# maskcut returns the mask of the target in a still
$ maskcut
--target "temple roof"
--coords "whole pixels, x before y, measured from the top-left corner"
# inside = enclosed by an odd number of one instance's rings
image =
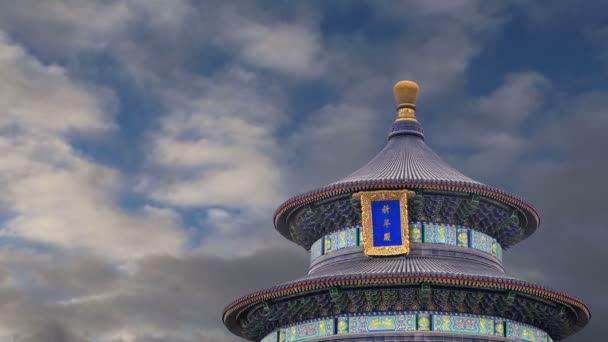
[[[436,154],[432,150],[424,141],[424,135],[423,130],[415,115],[415,104],[418,92],[418,87],[414,82],[402,81],[395,86],[395,98],[398,105],[398,117],[391,127],[387,144],[375,157],[362,167],[345,178],[330,184],[332,186],[374,181],[393,182],[436,182],[486,187],[485,185],[464,175],[449,165]]]
[[[362,182],[376,181],[389,182],[439,182],[483,187],[487,186],[464,175],[449,165],[436,154],[432,150],[419,135],[407,134],[391,135],[387,144],[377,155],[361,168],[344,178],[330,184],[330,186],[337,186]]]
[[[493,267],[479,263],[466,260],[456,259],[440,258],[433,256],[424,257],[422,256],[406,256],[386,258],[371,258],[363,257],[363,253],[358,253],[362,256],[356,260],[342,263],[334,263],[318,271],[312,273],[294,282],[311,279],[327,277],[338,277],[344,275],[380,275],[395,274],[447,276],[452,276],[457,275],[464,278],[492,278],[505,280],[508,279],[515,280],[516,278],[511,277]]]
[[[327,296],[331,287],[350,292],[349,298],[375,288],[376,294],[394,288],[406,290],[420,287],[420,283],[428,283],[436,291],[442,288],[449,292],[465,291],[471,295],[494,296],[494,301],[480,300],[473,307],[482,314],[491,314],[524,322],[541,328],[551,334],[554,338],[561,339],[579,330],[588,323],[591,315],[587,306],[578,299],[533,283],[515,278],[487,265],[448,258],[400,256],[389,258],[363,258],[343,263],[335,263],[328,267],[295,280],[274,286],[270,288],[250,294],[235,301],[226,307],[223,318],[225,323],[235,334],[242,334],[242,328],[237,325],[237,317],[247,317],[258,324],[263,321],[263,317],[257,317],[249,312],[259,310],[260,303],[264,302],[281,307],[282,318],[287,319],[287,307],[308,296]],[[513,302],[513,306],[508,305],[507,297],[510,293],[515,294],[519,299]],[[316,302],[331,305],[332,301],[324,297],[324,301]],[[444,297],[431,296],[433,300]],[[312,308],[320,307],[316,303]],[[381,295],[376,297],[385,298]]]
[[[524,239],[534,232],[538,226],[540,219],[534,208],[523,200],[502,190],[494,188],[466,176],[451,166],[436,154],[425,142],[423,129],[416,116],[416,100],[419,88],[414,82],[400,81],[395,87],[398,117],[390,128],[388,142],[380,152],[366,164],[348,176],[330,184],[296,196],[283,203],[275,213],[275,225],[278,231],[288,238],[295,241],[292,232],[299,227],[288,221],[297,210],[316,202],[326,202],[357,191],[388,189],[436,190],[448,193],[475,194],[486,200],[499,203],[507,209],[517,213],[518,219],[517,227],[512,234],[514,238],[510,241],[501,241],[505,247]]]
[[[589,309],[579,299],[505,274],[502,265],[481,252],[456,246],[420,243],[411,245],[408,255],[385,257],[368,257],[360,246],[336,250],[317,258],[305,276],[240,298],[226,308],[223,318],[226,326],[236,334],[256,341],[275,329],[303,320],[342,314],[408,309],[428,311],[465,312],[502,317],[538,327],[559,340],[581,329],[590,319]],[[363,191],[388,190],[411,190],[416,194],[408,199],[408,220],[417,224],[440,224],[459,226],[493,237],[504,249],[522,240],[535,231],[539,223],[538,213],[522,199],[465,176],[442,159],[425,143],[424,131],[416,116],[417,84],[407,81],[396,83],[395,90],[398,116],[390,128],[387,145],[366,164],[348,176],[330,184],[289,199],[277,209],[274,219],[277,230],[286,237],[308,249],[321,238],[326,243],[328,234],[362,225],[361,199],[354,195]]]

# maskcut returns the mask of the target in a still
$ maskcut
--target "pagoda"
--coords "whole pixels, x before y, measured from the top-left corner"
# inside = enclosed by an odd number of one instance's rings
[[[274,342],[318,341],[525,341],[544,342],[559,341],[583,328],[590,319],[590,311],[582,301],[568,295],[506,274],[502,264],[502,251],[530,236],[539,226],[539,216],[533,207],[520,198],[467,177],[446,163],[426,145],[423,129],[416,116],[417,83],[402,80],[393,87],[398,114],[388,133],[388,141],[382,150],[364,166],[341,180],[294,197],[281,204],[274,216],[275,227],[283,236],[310,251],[310,268],[304,277],[247,295],[228,305],[223,314],[223,322],[232,333],[251,341]]]

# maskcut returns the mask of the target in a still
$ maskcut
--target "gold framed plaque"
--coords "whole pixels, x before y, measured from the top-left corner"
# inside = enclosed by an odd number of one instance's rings
[[[413,196],[415,193],[409,190],[399,190],[395,191],[374,191],[354,193],[353,197],[361,201],[361,211],[363,238],[364,251],[367,256],[390,256],[395,255],[408,254],[410,250],[409,241],[409,225],[407,201],[409,197]]]

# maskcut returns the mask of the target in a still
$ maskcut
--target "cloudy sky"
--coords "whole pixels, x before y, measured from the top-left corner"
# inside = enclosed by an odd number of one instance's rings
[[[597,341],[607,334],[601,324],[608,319],[606,221],[608,122],[608,2],[604,1],[497,1],[374,1],[244,2],[177,0],[0,0],[0,341],[179,341],[241,341],[227,332],[221,323],[222,308],[235,297],[306,273],[308,253],[278,236],[272,225],[272,212],[286,198],[345,176],[372,157],[384,144],[388,127],[395,116],[391,85],[402,78],[418,81],[421,87],[418,115],[426,131],[427,143],[468,176],[527,197],[540,211],[542,223],[536,234],[504,254],[509,272],[580,297],[588,303],[594,317],[587,328],[567,341]]]

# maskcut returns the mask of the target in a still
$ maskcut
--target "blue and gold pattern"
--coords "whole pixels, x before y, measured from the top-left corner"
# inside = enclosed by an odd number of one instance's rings
[[[407,206],[407,198],[416,194],[412,191],[400,190],[398,191],[380,191],[360,192],[353,195],[354,199],[359,199],[361,204],[361,220],[364,239],[364,251],[367,256],[384,256],[404,254],[409,254],[409,228]]]
[[[410,242],[413,243],[421,243],[423,242],[422,237],[423,239],[423,231],[422,224],[420,223],[411,223],[410,226]]]
[[[457,230],[457,246],[464,247],[469,247],[469,230],[466,228],[462,227],[458,227]]]
[[[332,250],[337,250],[353,246],[355,246],[357,242],[357,231],[350,229],[342,230],[330,235],[331,241],[331,246]]]
[[[417,330],[422,331],[427,331],[431,330],[431,318],[429,314],[427,313],[417,314]]]
[[[359,237],[357,246],[361,246],[364,245],[364,240],[363,231],[360,226],[356,229],[358,230]]]
[[[382,315],[351,317],[349,318],[348,327],[348,333],[354,333],[378,332],[399,331],[416,331],[416,316],[412,314],[406,315],[400,314],[402,315]]]
[[[339,317],[337,320],[337,334],[348,334],[349,332],[349,318],[347,317]]]
[[[318,240],[311,246],[310,252],[310,256],[311,262],[315,260],[324,254],[323,252],[324,238],[322,238]]]
[[[400,200],[380,200],[380,201],[371,201],[372,227],[373,247],[380,247],[399,246],[403,244],[403,235],[401,232],[401,226],[402,222],[400,212]]]
[[[504,326],[505,324],[503,320],[495,320],[494,323],[494,327],[495,335],[504,337],[505,335],[505,330]]]
[[[334,319],[327,319],[325,320],[315,321],[297,325],[287,328],[286,331],[285,342],[294,342],[303,341],[315,338],[321,337],[330,336],[334,335]]]
[[[494,335],[494,321],[486,318],[472,317],[462,317],[446,315],[433,315],[433,330],[437,331],[459,333],[482,335]]]
[[[434,224],[424,223],[424,242],[427,243],[445,244],[452,245],[457,245],[456,236],[456,226],[450,226]]]
[[[433,232],[428,235],[432,241],[449,241],[451,245],[455,245],[466,248],[471,248],[483,251],[494,256],[499,260],[502,260],[502,249],[499,243],[494,239],[482,233],[474,231],[466,227],[435,225],[414,222],[410,224],[409,235],[410,243],[423,243],[422,238],[429,226]],[[329,234],[315,242],[311,248],[311,262],[315,260],[319,257],[341,249],[363,245],[363,239],[361,227],[352,227]],[[475,236],[476,242],[474,243],[471,235]],[[425,241],[424,243],[442,243]],[[445,240],[441,235],[449,237]],[[453,243],[455,238],[457,243]]]
[[[260,342],[277,342],[278,340],[278,331],[276,331],[272,333],[263,338]]]
[[[341,316],[333,318],[305,322],[280,329],[266,336],[261,342],[294,342],[305,341],[325,336],[400,331],[429,331],[445,333],[459,333],[483,336],[503,336],[510,340],[528,342],[553,342],[550,336],[540,329],[521,323],[500,318],[487,316],[424,312],[399,312],[399,313]]]
[[[323,247],[324,254],[327,254],[333,251],[331,243],[333,241],[331,241],[332,239],[328,236],[327,236],[322,239],[324,240]]]
[[[492,254],[492,247],[493,239],[487,235],[477,231],[471,229],[471,233],[470,239],[471,241],[470,246],[476,249],[481,250],[487,253]]]
[[[495,240],[493,240],[492,243],[492,254],[497,258],[500,260],[502,260],[502,248],[499,243]]]
[[[506,337],[512,339],[519,341],[532,342],[547,342],[547,334],[540,330],[517,322],[508,321],[504,324],[506,324]]]

